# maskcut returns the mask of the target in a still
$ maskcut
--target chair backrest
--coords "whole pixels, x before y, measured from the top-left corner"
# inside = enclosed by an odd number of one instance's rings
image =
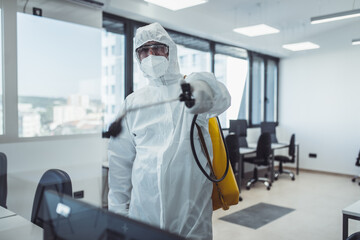
[[[61,195],[63,194],[67,195],[72,196],[72,187],[71,180],[68,174],[62,170],[56,169],[50,169],[45,172],[42,176],[38,184],[35,194],[32,211],[31,217],[31,221],[42,228],[47,215],[44,200],[44,194],[45,190],[53,190]]]
[[[260,129],[261,127],[261,133],[265,133],[266,132],[270,133],[271,137],[271,143],[278,143],[278,141],[276,135],[276,122],[261,122]]]
[[[295,134],[292,134],[290,140],[289,146],[289,150],[288,152],[289,156],[293,157],[294,159],[295,155]]]
[[[264,159],[264,164],[266,165],[268,164],[268,160],[271,154],[271,138],[270,133],[266,132],[261,134],[258,140],[256,152],[256,157],[260,159]]]
[[[238,138],[239,147],[243,147],[246,148],[248,147],[248,144],[246,139],[247,135],[247,120],[243,119],[239,119],[237,120],[230,120],[229,134],[230,133],[235,133]]]
[[[358,156],[359,157],[357,157],[355,165],[358,166],[360,166],[360,150]]]
[[[240,157],[239,149],[239,145],[237,140],[237,136],[234,134],[228,134],[225,139],[225,143],[226,143],[230,160],[233,170],[236,171],[235,165],[238,161]]]
[[[360,240],[360,232],[356,232],[352,234],[345,239],[347,240]]]
[[[0,206],[7,208],[6,204],[7,194],[7,158],[5,154],[1,152],[0,153]]]

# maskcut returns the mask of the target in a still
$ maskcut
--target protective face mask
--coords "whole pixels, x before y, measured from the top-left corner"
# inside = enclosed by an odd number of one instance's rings
[[[162,56],[149,55],[148,57],[144,58],[141,62],[140,67],[143,72],[148,75],[154,78],[157,78],[164,75],[167,69],[168,69],[169,63],[168,59],[166,57]]]

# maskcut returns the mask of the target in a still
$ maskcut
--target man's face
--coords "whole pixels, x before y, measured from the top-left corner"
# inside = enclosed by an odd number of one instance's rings
[[[136,49],[136,53],[139,60],[141,62],[142,60],[150,55],[163,56],[167,58],[168,58],[169,54],[169,47],[166,45],[165,44],[154,41],[149,41],[138,48]]]

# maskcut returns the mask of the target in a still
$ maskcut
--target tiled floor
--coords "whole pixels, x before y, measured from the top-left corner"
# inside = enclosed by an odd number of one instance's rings
[[[356,183],[351,182],[351,177],[302,171],[296,177],[296,181],[292,181],[285,175],[280,177],[279,181],[275,181],[270,191],[267,191],[265,186],[261,183],[257,183],[250,191],[242,187],[241,194],[243,201],[226,211],[221,210],[216,210],[213,215],[213,232],[214,240],[238,239],[245,240],[273,239],[280,240],[338,240],[342,238],[342,209],[360,199],[360,186]],[[230,223],[219,219],[219,218],[261,202],[295,209],[294,211],[255,230],[239,225]],[[360,231],[360,221],[349,220],[349,235],[353,232]]]

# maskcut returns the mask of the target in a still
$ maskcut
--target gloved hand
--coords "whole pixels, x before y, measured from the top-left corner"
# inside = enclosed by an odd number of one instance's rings
[[[195,80],[190,82],[191,90],[193,96],[195,100],[195,104],[193,107],[185,109],[189,112],[193,114],[197,114],[204,113],[208,111],[214,106],[213,99],[214,98],[213,93],[210,87],[205,81],[199,80]]]

